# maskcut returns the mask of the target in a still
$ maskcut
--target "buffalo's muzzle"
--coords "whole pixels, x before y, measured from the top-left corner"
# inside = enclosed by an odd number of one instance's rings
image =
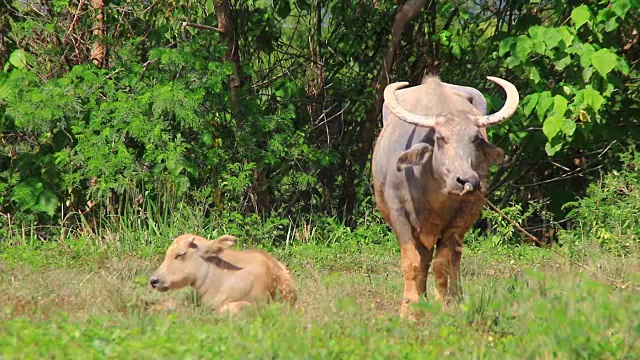
[[[480,186],[480,181],[478,177],[474,176],[475,177],[465,178],[457,177],[456,180],[461,186],[462,184],[465,193],[470,191],[479,190]]]
[[[474,187],[469,183],[465,183],[463,189],[459,194],[461,196],[469,192],[473,192],[474,191]]]

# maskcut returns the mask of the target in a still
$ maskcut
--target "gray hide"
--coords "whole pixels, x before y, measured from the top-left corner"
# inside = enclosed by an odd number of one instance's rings
[[[379,209],[396,234],[402,252],[402,268],[405,285],[404,297],[401,307],[401,314],[406,314],[408,304],[416,302],[419,295],[426,293],[426,279],[436,244],[437,248],[434,270],[436,281],[436,296],[442,300],[457,293],[457,279],[464,235],[480,214],[484,202],[478,193],[485,190],[490,163],[500,163],[503,158],[502,150],[488,143],[485,128],[502,122],[515,112],[519,100],[516,88],[502,79],[490,78],[507,90],[507,100],[504,107],[498,113],[486,116],[486,101],[480,92],[473,88],[443,83],[436,77],[428,77],[418,86],[398,90],[396,84],[389,85],[385,93],[385,102],[383,106],[383,127],[375,146],[372,162],[372,168],[376,201]]]

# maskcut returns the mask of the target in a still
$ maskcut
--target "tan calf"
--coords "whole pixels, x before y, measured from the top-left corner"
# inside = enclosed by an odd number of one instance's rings
[[[236,238],[226,234],[212,241],[193,234],[185,234],[177,237],[167,251],[164,261],[150,280],[151,287],[161,292],[190,286],[194,287],[202,301],[220,312],[235,313],[245,306],[260,302],[276,300],[295,304],[297,297],[297,291],[292,278],[285,266],[265,252],[258,250],[234,250],[229,248],[236,243]]]

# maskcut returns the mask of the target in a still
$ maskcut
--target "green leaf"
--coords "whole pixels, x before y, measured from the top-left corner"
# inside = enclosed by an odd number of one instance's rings
[[[517,39],[514,37],[508,37],[510,38],[506,38],[500,42],[499,47],[499,53],[498,51],[499,56],[503,56],[505,54],[509,51],[510,51],[512,45],[516,43]]]
[[[552,49],[556,47],[563,39],[563,35],[559,29],[555,28],[547,28],[545,32],[545,35],[544,40],[545,44],[548,49]]]
[[[296,4],[299,9],[307,11],[311,9],[311,6],[309,1],[307,0],[296,0]]]
[[[554,62],[555,67],[560,71],[562,71],[565,67],[571,63],[571,57],[569,56],[567,56],[563,58]]]
[[[583,68],[582,74],[583,80],[586,82],[588,82],[591,77],[593,73],[593,67],[589,67],[584,69]]]
[[[558,95],[554,96],[553,101],[554,106],[553,111],[554,115],[556,115],[563,116],[567,109],[568,104],[568,100],[562,96],[561,95]]]
[[[451,45],[451,49],[452,53],[456,58],[460,59],[462,55],[461,52],[461,48],[459,44],[460,43],[454,42]]]
[[[524,35],[520,35],[517,39],[515,51],[514,52],[517,57],[522,60],[525,60],[533,48],[533,41],[528,37]]]
[[[544,120],[546,112],[553,103],[554,101],[552,97],[551,96],[549,91],[546,91],[542,93],[541,92],[536,106],[536,110],[538,118],[542,121]]]
[[[612,9],[619,17],[624,18],[625,16],[632,6],[631,1],[627,0],[618,0],[616,1],[612,1],[611,3],[611,7]]]
[[[618,61],[616,67],[619,71],[625,75],[628,75],[630,70],[629,66],[627,62],[624,58],[620,57],[619,56]]]
[[[602,105],[605,101],[604,97],[597,91],[594,89],[589,87],[583,90],[583,100],[585,104],[589,106],[597,113]]]
[[[545,149],[546,153],[550,156],[552,156],[559,151],[562,147],[562,143],[560,142],[552,146],[550,142],[547,142],[545,145]]]
[[[533,48],[536,53],[542,55],[544,54],[546,50],[546,46],[544,42],[545,41],[534,41],[533,44]]]
[[[597,14],[596,17],[596,22],[598,23],[602,23],[615,16],[616,16],[615,12],[612,10],[610,6],[606,6],[608,7],[603,7],[599,9]]]
[[[578,49],[577,53],[579,54],[580,58],[580,63],[583,68],[587,68],[591,66],[592,62],[591,58],[595,51],[594,47],[590,44],[586,43],[578,47]]]
[[[541,80],[541,78],[538,71],[536,67],[531,66],[530,68],[529,66],[529,79],[533,80],[536,84],[540,82]]]
[[[533,94],[527,95],[523,100],[523,112],[526,117],[527,117],[531,114],[535,107],[538,102],[539,97],[540,99],[540,95],[539,93],[535,93]]]
[[[558,29],[558,30],[566,47],[569,47],[573,42],[576,37],[575,35],[570,28],[566,27],[567,26],[563,26],[559,28]]]
[[[610,32],[614,30],[619,27],[618,19],[617,17],[613,17],[606,22],[604,28],[605,32]]]
[[[283,19],[288,17],[290,15],[291,11],[291,5],[289,0],[279,0],[277,4],[276,5],[276,13],[279,17]]]
[[[562,115],[557,115],[557,114],[548,118],[544,121],[543,128],[543,132],[549,140],[556,136],[561,129],[563,125],[563,121],[564,119]]]
[[[51,191],[45,188],[42,193],[40,193],[38,197],[36,206],[33,208],[42,211],[46,213],[50,216],[53,216],[56,210],[60,203],[58,197]]]
[[[590,20],[591,14],[589,9],[587,5],[581,5],[573,10],[571,13],[571,18],[573,22],[576,29],[580,29],[579,28]]]
[[[6,99],[9,99],[12,93],[11,88],[9,81],[3,81],[0,77],[0,102],[1,102]]]
[[[561,129],[563,133],[567,136],[572,136],[575,131],[576,127],[576,123],[573,121],[569,119],[565,118],[564,117],[561,125]]]
[[[600,74],[605,78],[610,71],[616,66],[618,57],[614,53],[607,49],[601,49],[596,52],[591,56],[591,60],[593,65]]]
[[[532,26],[529,30],[529,35],[533,41],[544,41],[546,28],[541,26]]]
[[[16,202],[21,211],[32,209],[36,205],[38,197],[43,191],[44,186],[40,180],[36,178],[29,178],[17,184],[13,189],[11,196],[11,200]]]
[[[9,58],[9,62],[15,67],[19,69],[24,69],[27,65],[27,57],[26,53],[22,50],[20,49],[16,49],[18,50],[13,51],[10,56]]]
[[[518,65],[521,64],[521,60],[517,57],[513,56],[509,56],[506,60],[505,62],[508,68],[513,68]]]

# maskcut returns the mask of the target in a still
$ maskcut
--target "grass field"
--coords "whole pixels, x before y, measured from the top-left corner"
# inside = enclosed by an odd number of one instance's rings
[[[59,242],[10,244],[5,241],[0,247],[0,352],[4,358],[120,358],[135,359],[172,358],[236,358],[409,359],[462,358],[513,359],[631,359],[640,357],[640,299],[637,292],[615,288],[579,270],[547,250],[530,247],[498,247],[475,243],[463,256],[464,299],[455,310],[445,313],[433,299],[433,282],[429,281],[429,298],[419,305],[422,317],[416,322],[403,321],[396,316],[403,285],[399,267],[399,250],[392,240],[376,245],[349,246],[341,244],[298,243],[271,251],[289,266],[299,287],[299,301],[293,309],[275,305],[249,311],[233,319],[215,315],[199,304],[189,289],[162,294],[152,291],[147,284],[148,277],[159,264],[165,247],[170,243],[170,237],[124,249],[94,240],[72,239]],[[637,256],[612,257],[586,247],[579,256],[591,266],[612,277],[640,282],[640,262]]]

